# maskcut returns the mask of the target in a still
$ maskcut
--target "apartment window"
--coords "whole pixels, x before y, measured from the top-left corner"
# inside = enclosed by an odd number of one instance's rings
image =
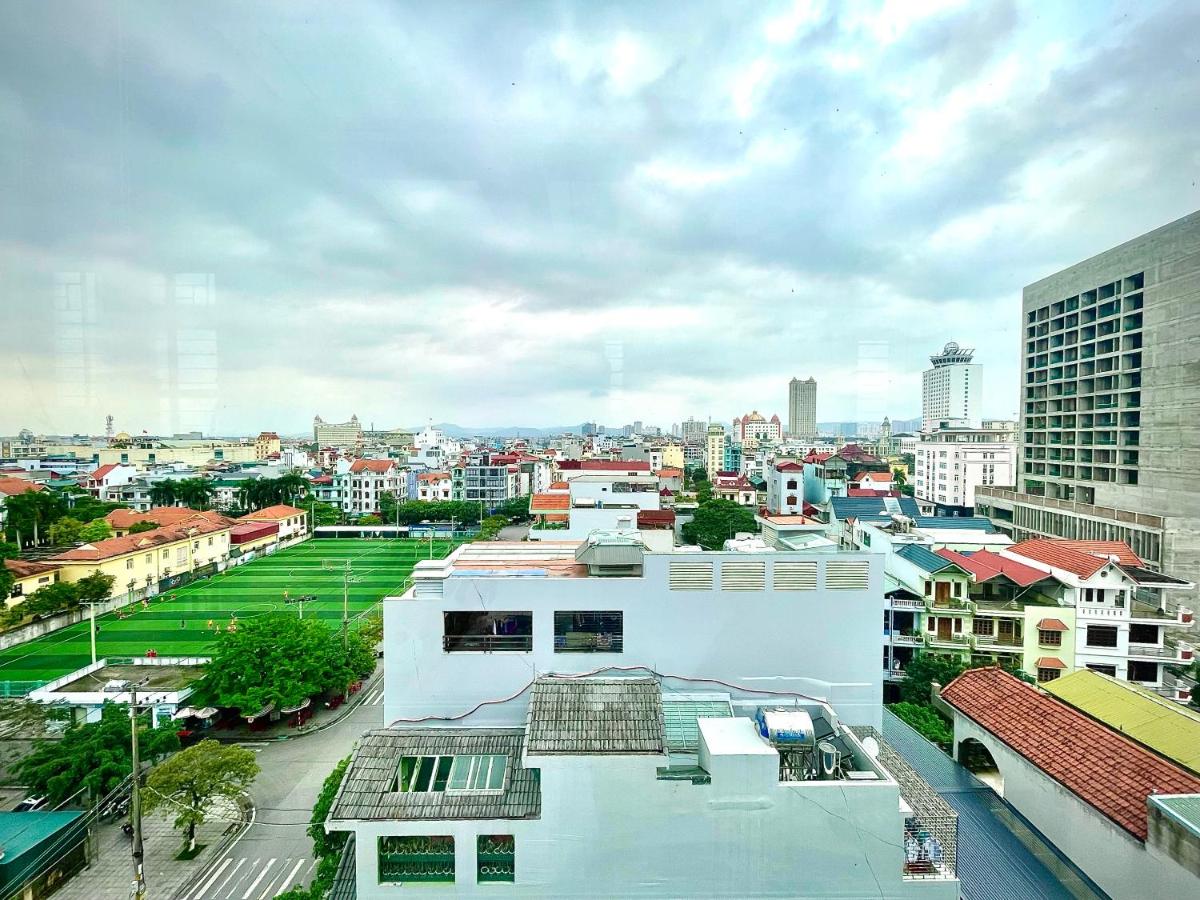
[[[1160,679],[1159,664],[1154,662],[1136,661],[1128,661],[1127,666],[1127,679],[1132,682],[1157,683]]]
[[[455,879],[455,852],[453,836],[387,836],[378,838],[379,883],[410,882],[437,883],[453,883]]]
[[[554,652],[623,652],[623,611],[555,611],[554,616]]]
[[[126,559],[126,569],[131,571],[134,567],[134,562],[133,558]]]
[[[209,537],[207,540],[208,546],[213,546],[214,541],[214,537]]]
[[[145,555],[145,563],[149,565],[152,561],[152,553],[148,553],[146,554]]]
[[[1058,647],[1062,646],[1062,632],[1055,630],[1038,629],[1038,640],[1040,645]]]
[[[527,652],[532,650],[533,633],[532,629],[533,615],[531,611],[517,612],[445,612],[443,646],[445,652],[483,652],[504,651]]]
[[[1118,628],[1111,626],[1087,626],[1087,646],[1093,647],[1116,648],[1118,641]]]
[[[477,879],[478,883],[515,882],[515,839],[513,835],[479,835],[477,839]]]
[[[165,549],[161,552],[162,559],[168,559],[169,555],[169,550]]]
[[[1116,665],[1105,665],[1088,663],[1086,668],[1112,677],[1116,677]]]
[[[797,489],[798,485],[796,479],[792,479],[787,482],[786,486],[788,490],[793,490]]]
[[[1129,639],[1131,643],[1158,645],[1160,641],[1160,627],[1155,625],[1135,624],[1130,625]]]
[[[972,633],[977,636],[982,636],[989,637],[993,636],[993,621],[990,619],[974,619],[972,626]]]
[[[1046,683],[1058,679],[1061,674],[1061,670],[1054,668],[1041,668],[1039,667],[1037,671],[1037,679],[1039,683]]]

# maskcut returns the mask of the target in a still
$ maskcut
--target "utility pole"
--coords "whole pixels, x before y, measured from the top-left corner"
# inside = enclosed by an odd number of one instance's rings
[[[89,619],[90,623],[90,638],[91,660],[93,665],[97,662],[96,641],[95,600],[89,604],[90,615]]]
[[[350,562],[348,559],[345,564],[343,578],[343,609],[342,632],[344,650],[348,651],[348,589],[350,574]]]
[[[133,900],[142,900],[145,896],[145,884],[143,866],[144,854],[142,832],[140,786],[140,766],[138,741],[137,694],[137,683],[131,685],[130,719],[131,723],[132,788],[130,811],[133,829],[132,846],[132,854],[134,875],[130,895]]]

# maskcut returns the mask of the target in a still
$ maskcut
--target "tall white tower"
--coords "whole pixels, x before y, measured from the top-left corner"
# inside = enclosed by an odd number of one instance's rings
[[[981,428],[981,396],[982,366],[972,363],[974,350],[960,347],[955,341],[946,343],[941,353],[931,355],[932,368],[924,371],[922,383],[922,431],[929,431],[937,428],[939,421],[954,420],[972,428]]]

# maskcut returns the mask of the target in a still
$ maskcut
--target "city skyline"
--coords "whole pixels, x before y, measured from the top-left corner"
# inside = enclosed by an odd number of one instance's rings
[[[0,34],[0,111],[7,135],[0,168],[0,306],[11,326],[0,330],[0,430],[70,431],[109,413],[156,431],[251,432],[268,418],[300,428],[315,409],[366,408],[370,396],[394,422],[420,422],[435,408],[482,427],[520,421],[617,420],[621,409],[664,423],[691,409],[731,414],[750,404],[785,409],[787,380],[800,368],[821,382],[822,418],[874,421],[883,411],[913,409],[926,356],[950,339],[975,348],[987,374],[985,414],[1012,416],[1017,406],[1021,286],[1196,209],[1191,118],[1198,96],[1187,42],[1200,25],[1195,7],[1054,8],[1000,2],[980,7],[891,5],[879,15],[776,3],[734,14],[721,4],[649,10],[586,4],[520,8],[458,7],[434,11],[394,5],[153,7],[119,18],[88,4],[7,5]]]

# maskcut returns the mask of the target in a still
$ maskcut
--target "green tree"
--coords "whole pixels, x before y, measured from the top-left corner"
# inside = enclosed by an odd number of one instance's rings
[[[79,488],[62,493],[69,508],[69,515],[74,518],[84,523],[103,518],[115,509],[127,508],[125,504],[101,501]]]
[[[130,526],[127,532],[129,534],[138,534],[157,529],[159,526],[153,522],[143,520],[134,523]]]
[[[510,522],[525,522],[531,518],[529,513],[530,495],[523,495],[518,497],[511,498],[500,505],[494,512],[498,515],[505,517]]]
[[[926,652],[917,652],[905,668],[905,677],[900,686],[901,697],[904,702],[928,706],[931,701],[931,684],[936,681],[943,688],[968,667],[957,657]]]
[[[698,504],[705,504],[711,501],[713,497],[712,485],[707,479],[699,479],[694,482]]]
[[[48,530],[49,542],[54,545],[63,545],[79,543],[81,539],[80,535],[83,529],[83,523],[72,516],[63,516],[51,525]]]
[[[902,468],[892,468],[892,477],[894,482],[897,486],[902,487],[907,484],[907,478],[905,474],[905,470]]]
[[[148,813],[164,805],[176,813],[174,828],[185,829],[186,850],[194,850],[196,828],[204,823],[217,800],[234,801],[249,785],[260,771],[253,751],[234,745],[225,745],[208,738],[168,758],[153,769],[147,777],[142,808]]]
[[[89,575],[83,577],[73,584],[79,602],[98,602],[111,596],[115,580],[114,576],[104,574],[99,570],[95,570]]]
[[[151,485],[149,493],[151,504],[156,507],[164,507],[175,506],[179,500],[175,481],[171,479],[164,479]]]
[[[175,484],[175,490],[178,500],[186,507],[202,511],[210,507],[216,489],[208,479],[198,477],[181,479]]]
[[[37,741],[32,752],[16,765],[15,770],[32,794],[46,794],[51,805],[57,804],[86,786],[92,798],[102,797],[117,787],[131,771],[131,731],[128,707],[106,703],[99,722],[76,725],[68,729],[61,738]],[[145,761],[152,761],[178,749],[179,739],[171,728],[150,728],[149,714],[138,716],[140,754]]]
[[[10,536],[15,536],[18,543],[31,543],[36,546],[44,542],[49,526],[64,515],[66,506],[63,500],[56,492],[45,490],[33,490],[7,498],[5,504],[7,523],[7,530]]]
[[[344,692],[351,682],[361,675],[354,663],[361,667],[361,648],[351,641],[352,652],[347,654],[340,637],[330,626],[316,618],[300,618],[291,612],[279,611],[258,616],[238,625],[235,631],[220,633],[214,658],[207,664],[197,692],[210,705],[237,709],[242,715],[252,715],[272,703],[277,709],[298,706],[306,698],[324,692]]]
[[[702,504],[696,509],[692,521],[682,527],[682,537],[685,542],[698,545],[709,550],[720,550],[726,541],[740,532],[750,532],[757,533],[758,529],[753,510],[729,500],[717,499]]]
[[[383,637],[383,619],[381,613],[374,611],[360,620],[356,633],[367,646],[373,648],[381,642]]]
[[[889,706],[890,710],[929,740],[945,749],[953,743],[953,731],[951,723],[933,707],[909,702],[900,702]]]
[[[15,579],[9,569],[4,565],[4,561],[10,559],[17,559],[19,555],[19,548],[15,543],[0,541],[0,601],[4,601],[10,596]]]
[[[302,500],[301,506],[309,515],[312,527],[336,525],[341,521],[342,512],[334,505],[313,499]]]
[[[481,523],[478,539],[483,540],[490,540],[495,539],[498,535],[500,530],[508,524],[508,520],[503,515],[492,515],[484,519]]]
[[[357,521],[357,523],[364,526],[373,525],[380,525],[383,521],[380,515],[368,514],[360,517]]]
[[[78,535],[78,539],[88,543],[107,539],[113,536],[113,532],[111,527],[105,519],[96,519],[82,526]]]

